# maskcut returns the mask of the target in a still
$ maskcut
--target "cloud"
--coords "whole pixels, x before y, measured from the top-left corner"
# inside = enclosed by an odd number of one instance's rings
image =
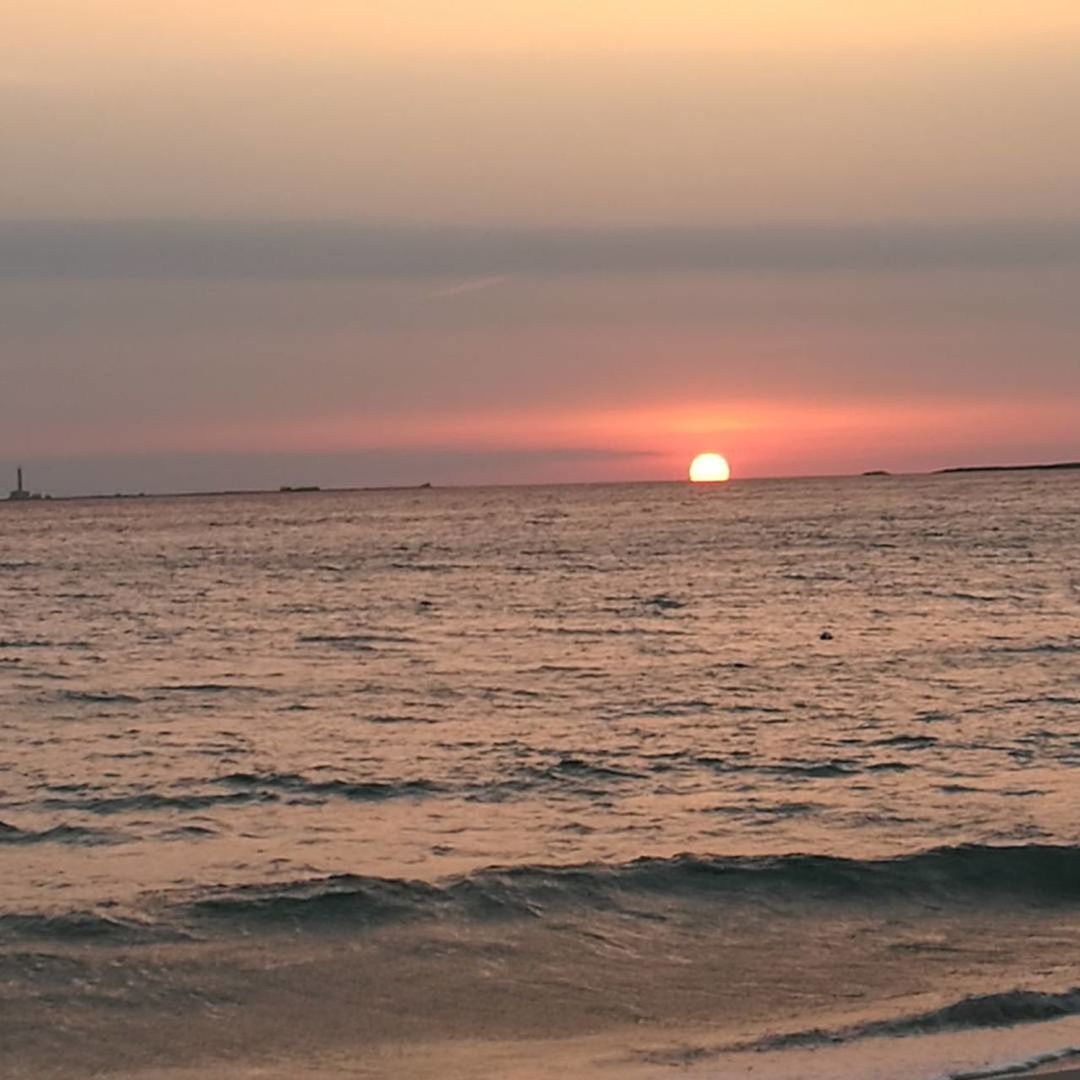
[[[507,280],[507,275],[498,275],[482,278],[469,280],[450,286],[438,289],[427,294],[429,298],[448,298],[464,294],[487,290],[501,284]]]
[[[535,276],[599,275],[881,272],[938,269],[1080,265],[1080,222],[768,227],[572,229],[506,228],[400,228],[321,222],[108,221],[0,221],[0,277],[113,278],[137,277],[276,280],[295,279],[391,278],[423,280],[452,277],[466,279],[443,295],[490,286],[510,275]]]

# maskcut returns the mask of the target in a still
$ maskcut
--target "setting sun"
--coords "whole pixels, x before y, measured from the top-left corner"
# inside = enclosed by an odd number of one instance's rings
[[[728,462],[722,455],[712,452],[706,452],[696,456],[691,463],[689,469],[689,477],[692,482],[700,483],[725,482],[729,480],[731,474]]]

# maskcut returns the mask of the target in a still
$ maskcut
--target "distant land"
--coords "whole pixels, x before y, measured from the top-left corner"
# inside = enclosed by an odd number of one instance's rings
[[[19,487],[6,498],[0,497],[0,504],[30,502],[59,502],[93,500],[131,500],[151,498],[198,498],[228,496],[263,496],[275,494],[300,495],[318,493],[338,494],[360,492],[402,492],[431,490],[433,486],[430,482],[407,485],[374,485],[355,487],[337,487],[323,488],[315,484],[295,485],[282,485],[277,488],[165,492],[124,492],[81,494],[56,496],[26,493]],[[1053,471],[1080,470],[1080,460],[1039,464],[983,465],[945,467],[921,475],[938,475],[1032,471]],[[890,477],[895,475],[884,469],[872,469],[859,474],[864,477]]]
[[[410,485],[378,485],[355,487],[337,487],[325,488],[315,485],[305,485],[297,486],[283,485],[277,488],[198,490],[171,492],[113,492],[64,495],[57,496],[36,494],[31,498],[0,498],[0,505],[15,502],[61,502],[166,499],[189,499],[218,497],[261,496],[284,494],[291,495],[319,493],[339,494],[365,492],[410,492],[431,490],[434,486],[429,482]]]
[[[1080,461],[1042,464],[1002,465],[967,466],[952,467],[936,470],[936,474],[968,473],[973,472],[1035,471],[1066,470],[1080,469]]]

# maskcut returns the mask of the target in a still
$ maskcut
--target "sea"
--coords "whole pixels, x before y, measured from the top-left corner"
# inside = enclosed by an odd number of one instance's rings
[[[938,1079],[997,1075],[1066,1056],[1080,1039],[1080,472],[1015,472],[729,482],[312,492],[25,502],[0,507],[0,1077],[345,1077],[659,1080],[690,1077]]]

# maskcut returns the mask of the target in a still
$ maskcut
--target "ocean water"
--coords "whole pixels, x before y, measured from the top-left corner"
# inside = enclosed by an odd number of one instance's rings
[[[0,505],[0,1074],[7,1076],[353,1075],[358,1076],[808,1076],[945,1077],[1057,1052],[1080,1035],[1080,802],[1080,472],[738,482],[718,488],[676,484],[281,494]]]

